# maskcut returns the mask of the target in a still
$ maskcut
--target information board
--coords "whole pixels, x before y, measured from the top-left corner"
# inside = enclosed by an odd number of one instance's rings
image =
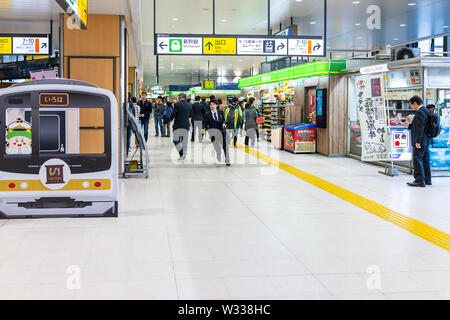
[[[272,56],[276,57],[289,56],[325,56],[324,41],[322,37],[288,36],[263,36],[245,35],[233,37],[222,35],[195,35],[157,34],[155,38],[155,55],[235,55],[258,56]]]

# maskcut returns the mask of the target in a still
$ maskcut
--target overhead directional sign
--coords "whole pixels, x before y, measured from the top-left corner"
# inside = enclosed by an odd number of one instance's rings
[[[263,36],[245,35],[234,37],[219,35],[188,35],[166,34],[157,34],[155,38],[155,54],[160,55],[236,55],[259,56],[275,56],[279,57],[284,56],[325,56],[325,46],[323,38],[319,36]]]
[[[289,56],[324,56],[324,46],[323,39],[289,39],[288,45],[289,47]]]
[[[209,37],[207,38],[203,38],[203,54],[208,55],[236,55],[236,38],[225,38]]]
[[[265,39],[261,38],[237,38],[237,55],[262,55],[266,56],[270,55],[281,56],[287,55],[288,49],[288,39],[273,39],[269,38]]]
[[[0,55],[50,55],[50,40],[48,35],[16,35],[0,34]]]
[[[13,54],[31,54],[35,55],[42,54],[49,55],[49,37],[13,37]]]
[[[0,54],[6,54],[4,55],[12,54],[12,37],[0,37]]]
[[[203,42],[201,37],[157,37],[157,54],[170,54],[181,55],[179,54],[186,55],[190,54],[193,55],[202,55],[202,46]]]

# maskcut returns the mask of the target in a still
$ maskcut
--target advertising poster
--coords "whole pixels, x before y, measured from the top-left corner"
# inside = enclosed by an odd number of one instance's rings
[[[410,161],[412,158],[412,151],[411,136],[410,132],[408,128],[391,128],[389,136],[389,159],[395,161]]]
[[[356,78],[356,83],[357,105],[360,124],[362,144],[362,150],[361,161],[381,161],[388,160],[388,134],[386,118],[386,109],[384,95],[384,82],[381,75],[364,75]]]

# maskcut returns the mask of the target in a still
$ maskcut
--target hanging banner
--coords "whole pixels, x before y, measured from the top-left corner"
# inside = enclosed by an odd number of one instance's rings
[[[362,152],[361,161],[381,161],[388,160],[388,136],[386,112],[384,82],[382,76],[367,75],[356,77],[356,87],[358,112],[361,130],[362,146]]]

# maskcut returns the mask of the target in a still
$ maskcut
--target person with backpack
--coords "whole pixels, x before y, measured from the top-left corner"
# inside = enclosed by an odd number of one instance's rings
[[[168,101],[167,101],[162,113],[163,126],[162,131],[162,137],[170,137],[170,117],[172,113],[173,109],[172,102]]]
[[[141,99],[138,103],[140,110],[139,118],[142,128],[143,126],[145,140],[148,141],[148,133],[150,117],[152,112],[152,107],[151,103],[147,98],[147,94],[146,92],[142,92],[141,97]]]
[[[251,138],[251,146],[254,146],[255,142],[255,137],[258,126],[256,120],[258,117],[258,112],[254,105],[255,98],[251,97],[245,108],[243,116],[245,123],[245,129],[246,133],[245,140],[245,145],[247,146],[249,145],[249,141]]]
[[[430,111],[431,115],[430,122],[429,134],[430,138],[430,145],[434,145],[434,138],[436,138],[440,135],[441,131],[440,118],[439,114],[436,111],[436,106],[432,104],[428,104],[426,108]]]
[[[231,104],[225,109],[224,113],[225,121],[227,132],[227,144],[233,137],[233,144],[235,148],[237,145],[237,135],[239,126],[242,122],[242,112],[240,108],[237,104],[238,104],[238,99],[235,97],[231,99]]]
[[[408,126],[411,131],[411,139],[413,150],[414,178],[416,179],[412,182],[408,182],[407,184],[412,187],[424,187],[427,185],[432,185],[431,176],[430,158],[429,147],[430,138],[432,138],[431,130],[431,113],[427,108],[423,106],[423,100],[418,96],[413,96],[409,101],[411,108],[417,111],[412,123]]]

